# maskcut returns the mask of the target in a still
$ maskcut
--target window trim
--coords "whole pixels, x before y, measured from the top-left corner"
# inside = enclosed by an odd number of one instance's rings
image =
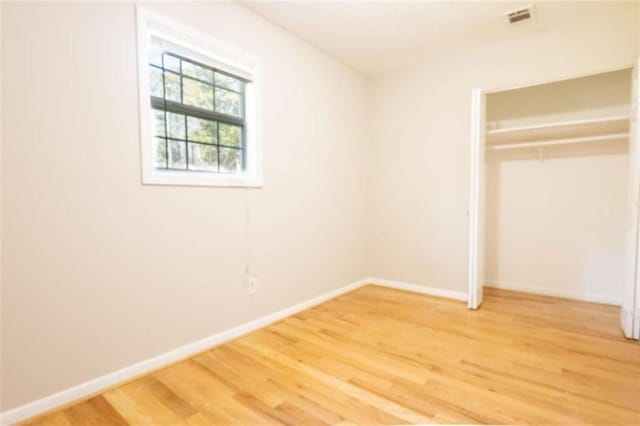
[[[212,39],[141,6],[136,6],[137,22],[139,109],[140,138],[142,171],[142,183],[154,185],[218,186],[233,187],[262,187],[262,150],[260,134],[259,93],[260,82],[259,63],[257,58],[219,41]],[[221,173],[184,170],[156,169],[153,163],[153,145],[151,96],[149,85],[149,66],[148,55],[151,35],[162,38],[176,50],[175,54],[203,64],[248,81],[245,85],[244,119],[245,167],[242,173]]]

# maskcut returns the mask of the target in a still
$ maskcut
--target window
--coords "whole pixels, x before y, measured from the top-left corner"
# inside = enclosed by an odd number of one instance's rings
[[[219,173],[238,173],[245,169],[245,156],[244,131],[245,127],[244,106],[244,93],[245,81],[239,78],[160,49],[155,49],[149,65],[150,103],[153,111],[154,167],[158,169],[171,170],[184,170]]]
[[[143,183],[160,184],[230,186],[260,186],[259,162],[260,154],[257,132],[255,60],[240,55],[234,50],[171,23],[167,19],[155,16],[143,8],[139,8],[139,61]]]

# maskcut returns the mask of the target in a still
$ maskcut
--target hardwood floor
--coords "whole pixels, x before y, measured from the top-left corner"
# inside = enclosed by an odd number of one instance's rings
[[[324,424],[488,423],[493,424],[640,424],[640,345],[624,339],[619,330],[619,308],[486,288],[485,301],[479,311],[468,311],[464,303],[369,285],[240,338],[69,407],[43,416],[26,424],[39,425],[138,424],[150,425],[267,424],[317,425]]]

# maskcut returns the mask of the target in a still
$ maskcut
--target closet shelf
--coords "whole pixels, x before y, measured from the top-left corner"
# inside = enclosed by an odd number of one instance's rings
[[[486,132],[486,144],[488,148],[506,149],[508,147],[513,148],[517,145],[538,146],[571,143],[598,141],[628,137],[629,127],[629,116],[610,116],[579,120],[541,124],[490,130]]]
[[[612,134],[608,134],[593,136],[586,136],[573,138],[569,138],[548,140],[507,144],[500,144],[488,146],[487,149],[492,150],[498,150],[518,148],[524,148],[539,147],[560,145],[581,143],[585,143],[628,139],[630,135],[629,133],[616,133]]]

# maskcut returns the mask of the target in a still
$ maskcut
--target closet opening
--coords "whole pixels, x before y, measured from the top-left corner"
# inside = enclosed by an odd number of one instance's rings
[[[637,310],[640,306],[640,293],[637,289],[638,239],[638,204],[640,196],[640,167],[637,146],[637,71],[635,67],[521,88],[487,92],[474,88],[472,99],[470,234],[469,243],[469,308],[476,309],[481,306],[484,286],[620,306],[622,330],[627,337],[638,339],[640,332]]]

